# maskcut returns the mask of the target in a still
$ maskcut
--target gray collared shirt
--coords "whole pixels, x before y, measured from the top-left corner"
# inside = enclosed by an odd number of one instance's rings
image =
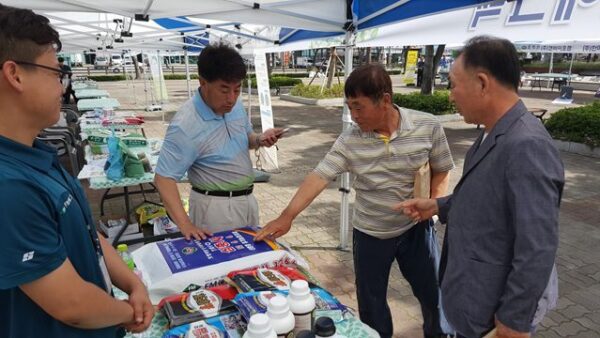
[[[392,210],[392,206],[413,196],[415,172],[429,160],[433,173],[450,171],[454,166],[444,131],[440,123],[433,115],[396,106],[400,116],[400,127],[388,138],[373,132],[363,132],[356,126],[340,135],[328,153],[313,171],[325,179],[329,180],[346,171],[356,175],[353,186],[356,192],[356,197],[353,214],[353,226],[358,230],[375,237],[384,239],[399,236],[413,226],[414,222],[400,213]]]

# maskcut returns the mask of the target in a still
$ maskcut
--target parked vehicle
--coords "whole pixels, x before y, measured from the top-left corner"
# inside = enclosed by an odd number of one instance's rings
[[[109,67],[109,61],[108,57],[104,56],[96,56],[94,63],[94,69],[105,69]]]
[[[124,69],[126,73],[135,73],[134,64],[131,60],[127,60],[122,63],[123,64],[113,66],[112,68],[112,72],[114,73],[118,73],[123,71],[123,69]],[[136,62],[140,73],[144,73],[144,64],[139,62]]]
[[[304,68],[308,67],[313,64],[313,59],[306,57],[297,57],[296,60],[296,67]]]
[[[123,60],[120,54],[112,54],[111,57],[111,61],[110,61],[112,66],[114,66],[121,65],[123,62]]]

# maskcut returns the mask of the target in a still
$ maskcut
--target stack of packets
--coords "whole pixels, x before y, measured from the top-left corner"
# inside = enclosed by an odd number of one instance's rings
[[[269,299],[278,294],[287,295],[292,281],[300,279],[308,281],[316,301],[315,318],[322,316],[328,316],[338,322],[343,320],[351,315],[339,301],[327,291],[317,286],[312,277],[300,268],[288,267],[278,267],[273,269],[259,268],[230,272],[226,279],[228,285],[192,291],[164,298],[159,305],[168,320],[170,330],[164,334],[162,338],[189,337],[214,337],[237,338],[242,337],[250,317],[254,314],[266,312]]]
[[[107,127],[105,126],[118,125],[140,125],[144,123],[144,117],[142,116],[128,116],[130,117],[126,117],[110,118],[111,119],[106,118],[102,119],[102,126]]]
[[[348,309],[343,305],[332,295],[309,278],[305,277],[298,270],[288,268],[286,269],[259,269],[247,271],[234,272],[230,274],[228,281],[237,288],[240,293],[233,300],[243,317],[248,321],[252,315],[259,313],[266,313],[269,300],[279,294],[287,297],[290,288],[291,282],[297,279],[303,279],[307,281],[316,304],[315,317],[325,315],[337,321],[343,320]]]

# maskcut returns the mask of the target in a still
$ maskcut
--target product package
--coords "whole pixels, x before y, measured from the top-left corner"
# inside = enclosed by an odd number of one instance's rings
[[[279,290],[272,290],[274,291],[251,292],[238,294],[233,301],[244,318],[247,320],[254,314],[259,313],[265,313],[270,299],[279,294],[287,295],[287,291]],[[316,307],[316,311],[321,311],[325,310],[333,313],[337,313],[341,314],[346,311],[346,307],[342,304],[335,297],[325,290],[319,287],[315,287],[310,289],[315,299]]]
[[[159,304],[168,319],[168,325],[170,328],[181,325],[186,324],[237,311],[236,307],[232,301],[237,292],[234,288],[225,285],[208,289],[202,289],[190,292],[167,297],[162,300]]]
[[[281,266],[307,266],[306,262],[300,257],[273,241],[266,241],[254,242],[256,228],[247,227],[239,229],[215,233],[205,240],[194,240],[188,241],[183,238],[147,244],[132,253],[136,266],[144,272],[144,281],[147,286],[151,300],[155,304],[159,302],[161,298],[181,291],[191,284],[195,284],[203,288],[207,288],[224,283],[224,279],[231,270],[246,269],[257,267],[264,267],[273,268]]]
[[[178,226],[174,223],[171,220],[168,216],[161,216],[159,217],[153,218],[148,221],[148,223],[153,225],[153,233],[156,237],[156,235],[160,235],[178,232],[179,230]]]
[[[140,224],[146,224],[151,220],[155,218],[163,216],[168,216],[165,208],[161,206],[153,204],[148,203],[144,203],[136,209],[136,214],[138,215]]]
[[[293,267],[282,266],[271,269],[264,268],[241,270],[231,272],[227,275],[226,282],[237,289],[241,293],[257,291],[282,290],[289,290],[292,281],[300,279],[308,281],[313,286],[317,286],[314,282],[299,270]]]
[[[196,322],[179,326],[171,329],[164,334],[162,338],[241,338],[246,330],[247,326],[240,313],[238,312],[234,312],[225,314]]]

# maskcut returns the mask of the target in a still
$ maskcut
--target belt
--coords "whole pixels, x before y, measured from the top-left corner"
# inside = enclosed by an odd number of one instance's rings
[[[192,186],[192,190],[196,192],[201,194],[210,196],[227,197],[234,197],[248,195],[252,193],[253,191],[253,185],[252,185],[246,189],[242,190],[232,191],[209,191],[193,187]]]

